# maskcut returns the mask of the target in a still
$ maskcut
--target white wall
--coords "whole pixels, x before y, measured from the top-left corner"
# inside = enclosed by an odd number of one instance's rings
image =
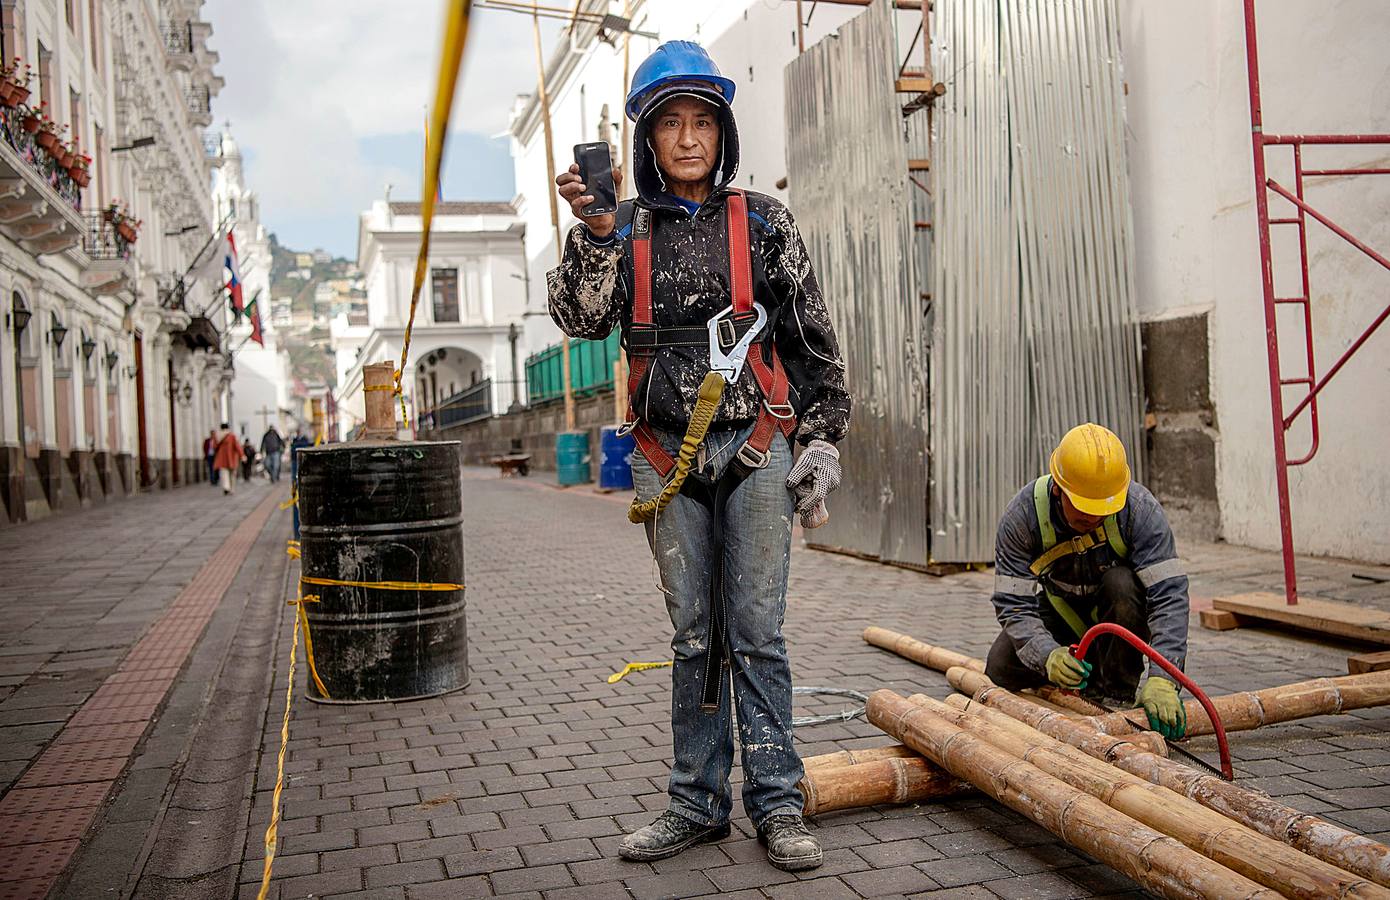
[[[1275,549],[1279,541],[1254,195],[1241,4],[1185,0],[1163,4],[1123,0],[1122,15],[1140,312],[1147,320],[1209,309],[1213,397],[1219,430],[1218,489],[1224,537],[1235,543]],[[1390,132],[1390,56],[1383,50],[1390,31],[1390,6],[1378,0],[1340,0],[1319,4],[1291,1],[1258,5],[1265,132]],[[1377,333],[1320,396],[1322,446],[1311,464],[1291,470],[1295,546],[1303,552],[1390,562],[1390,473],[1380,460],[1390,443],[1390,333]],[[1316,356],[1321,373],[1384,306],[1390,275],[1316,223],[1310,223],[1309,242]],[[1312,180],[1306,199],[1381,253],[1390,245],[1389,177],[1363,176]],[[1276,226],[1275,277],[1279,295],[1298,294],[1297,252],[1290,227]],[[1390,165],[1390,146],[1365,150],[1310,149],[1304,165]],[[1285,376],[1303,375],[1300,331],[1292,309],[1281,330]],[[1270,151],[1270,175],[1291,187],[1287,153]],[[1300,456],[1309,444],[1306,425],[1290,432],[1290,456]],[[1286,412],[1302,394],[1302,387],[1286,389]],[[1271,215],[1287,215],[1288,204],[1272,199]]]

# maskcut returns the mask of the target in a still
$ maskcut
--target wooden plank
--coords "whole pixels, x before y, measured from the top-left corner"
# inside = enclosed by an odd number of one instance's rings
[[[1288,605],[1282,595],[1260,592],[1214,598],[1213,609],[1234,613],[1243,618],[1275,622],[1318,633],[1375,644],[1390,645],[1390,613],[1377,609],[1318,599],[1303,599],[1296,605]]]
[[[928,93],[934,91],[934,83],[932,79],[924,77],[906,77],[895,80],[895,90],[899,93]]]
[[[1380,651],[1352,655],[1347,658],[1348,673],[1353,675],[1379,671],[1390,670],[1390,651]]]
[[[1212,630],[1223,631],[1238,628],[1241,624],[1240,618],[1233,613],[1224,610],[1206,609],[1199,612],[1200,623],[1202,627]]]
[[[930,161],[927,159],[909,159],[908,164],[909,171],[928,171],[930,168]]]

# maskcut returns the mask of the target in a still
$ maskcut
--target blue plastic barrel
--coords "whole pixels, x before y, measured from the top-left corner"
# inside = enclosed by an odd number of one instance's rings
[[[556,438],[556,447],[558,478],[560,485],[576,485],[590,482],[590,457],[588,432],[583,431],[559,432]]]
[[[630,433],[622,436],[618,435],[619,426],[610,425],[601,428],[601,460],[599,486],[604,489],[619,490],[628,490],[632,489],[631,456],[635,449],[635,439]]]

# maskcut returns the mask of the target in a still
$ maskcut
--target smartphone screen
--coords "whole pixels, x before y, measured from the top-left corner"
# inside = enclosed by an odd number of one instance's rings
[[[612,172],[611,155],[609,144],[605,142],[574,145],[574,157],[580,171],[580,177],[586,186],[586,193],[596,199],[582,210],[585,216],[606,215],[616,211],[616,190]]]

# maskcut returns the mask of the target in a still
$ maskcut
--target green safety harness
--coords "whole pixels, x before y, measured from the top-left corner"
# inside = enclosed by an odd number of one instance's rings
[[[1088,533],[1060,542],[1051,518],[1051,475],[1045,475],[1035,480],[1033,493],[1035,510],[1044,551],[1030,566],[1030,572],[1041,580],[1058,561],[1067,556],[1084,554],[1099,546],[1107,545],[1120,559],[1128,559],[1129,548],[1122,535],[1116,515],[1107,516],[1099,527]],[[1043,583],[1044,590],[1051,605],[1079,638],[1086,633],[1088,627],[1076,610]],[[1092,623],[1098,623],[1098,606],[1091,609]]]

